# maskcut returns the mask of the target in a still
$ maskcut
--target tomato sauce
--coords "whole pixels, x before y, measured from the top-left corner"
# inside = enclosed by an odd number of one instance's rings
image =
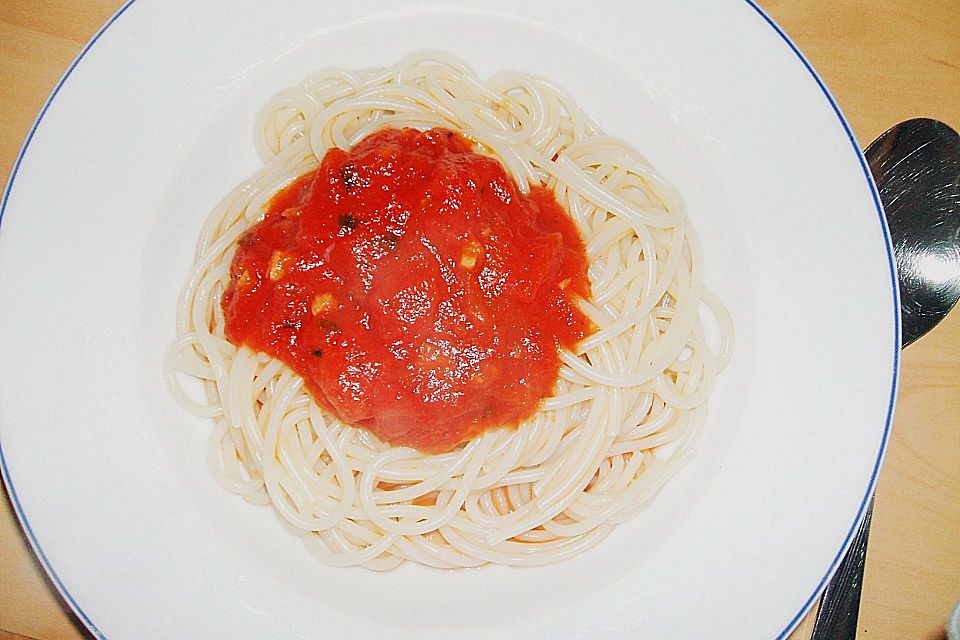
[[[263,219],[239,238],[229,285],[222,298],[228,340],[277,357],[301,376],[316,402],[352,425],[369,429],[383,441],[432,453],[447,451],[489,428],[516,425],[533,414],[541,400],[552,393],[559,375],[559,348],[573,348],[592,328],[575,301],[590,296],[584,243],[573,222],[548,189],[534,187],[525,195],[496,159],[472,151],[473,144],[453,131],[437,128],[428,131],[385,129],[369,135],[349,150],[329,149],[316,172],[300,177],[273,198]]]

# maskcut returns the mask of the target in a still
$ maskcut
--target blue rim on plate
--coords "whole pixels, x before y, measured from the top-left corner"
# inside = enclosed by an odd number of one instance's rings
[[[744,0],[777,34],[798,58],[815,82],[838,119],[850,143],[856,151],[863,173],[871,192],[877,216],[883,232],[894,305],[895,335],[892,382],[883,434],[866,493],[861,500],[857,513],[838,551],[814,590],[778,635],[778,640],[789,635],[819,596],[841,561],[861,521],[874,490],[888,443],[899,379],[901,337],[900,304],[893,251],[889,232],[877,189],[867,163],[847,122],[830,92],[811,64],[781,28],[752,0]],[[71,595],[46,557],[23,510],[8,470],[0,440],[0,471],[16,515],[31,546],[41,564],[60,594],[87,629],[97,638],[104,639],[104,635]],[[54,87],[28,133],[11,171],[0,206],[0,224],[5,212],[8,199],[20,166],[35,133],[52,103],[73,71],[99,39],[136,0],[127,0],[107,22],[103,25],[83,48]]]

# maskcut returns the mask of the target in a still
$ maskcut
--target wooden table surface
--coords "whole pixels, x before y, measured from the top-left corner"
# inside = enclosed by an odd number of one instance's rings
[[[960,310],[955,310],[942,325],[904,352],[898,409],[886,461],[879,480],[858,631],[863,638],[939,640],[944,638],[944,623],[953,604],[960,598]],[[837,3],[814,0],[766,0],[759,3],[780,24],[818,70],[847,117],[862,147],[896,122],[916,116],[936,117],[960,130],[960,0],[847,0]],[[26,135],[46,97],[80,49],[121,4],[119,0],[0,0],[0,91],[3,116],[0,120],[0,173],[6,180]],[[0,640],[23,637],[43,639],[88,637],[32,556],[4,492],[0,508]],[[808,616],[790,639],[808,639],[813,616]]]

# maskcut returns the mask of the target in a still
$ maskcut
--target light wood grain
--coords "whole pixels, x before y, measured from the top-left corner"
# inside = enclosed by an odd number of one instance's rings
[[[955,311],[941,327],[905,351],[897,415],[887,456],[879,483],[863,593],[860,629],[862,638],[940,640],[950,608],[960,596],[960,314]],[[936,117],[960,129],[960,0],[846,0],[840,4],[815,0],[766,0],[760,4],[790,35],[825,80],[863,146],[896,122],[916,116]],[[53,0],[1,0],[0,5],[0,83],[4,118],[0,118],[0,174],[8,176],[23,140],[50,90],[86,42],[121,4],[116,0],[57,1]],[[40,569],[17,524],[7,500],[0,501],[0,638],[23,636],[42,640],[84,638],[85,634]],[[791,635],[791,640],[809,639],[811,624],[809,618]]]

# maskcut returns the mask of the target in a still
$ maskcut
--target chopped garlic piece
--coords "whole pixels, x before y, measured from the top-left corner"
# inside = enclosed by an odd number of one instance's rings
[[[289,270],[290,264],[292,257],[290,254],[277,250],[271,256],[268,266],[268,276],[271,281],[277,281],[284,277]]]
[[[484,255],[484,249],[482,245],[474,241],[468,241],[465,245],[461,255],[460,264],[467,269],[473,269],[476,265],[480,257]]]
[[[335,297],[328,293],[316,295],[311,304],[311,311],[314,316],[324,313],[334,307],[336,302]]]
[[[248,287],[252,283],[252,279],[248,270],[244,269],[244,270],[237,279],[236,284],[237,289],[244,289]]]

